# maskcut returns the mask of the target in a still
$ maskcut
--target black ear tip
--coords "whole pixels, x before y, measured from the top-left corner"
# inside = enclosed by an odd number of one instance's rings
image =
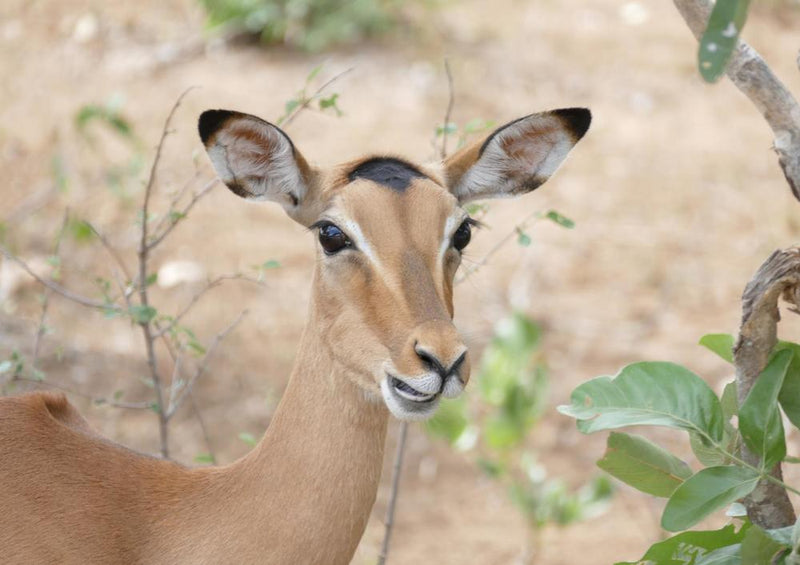
[[[592,117],[590,110],[583,108],[568,108],[566,109],[556,110],[555,112],[574,136],[576,141],[581,139],[589,129],[591,123]]]
[[[212,135],[221,128],[226,121],[237,113],[231,111],[230,110],[208,110],[203,112],[200,116],[198,123],[198,129],[200,137],[203,143],[207,144]]]

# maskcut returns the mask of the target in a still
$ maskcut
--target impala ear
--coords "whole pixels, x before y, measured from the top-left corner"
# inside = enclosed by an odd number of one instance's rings
[[[227,110],[207,110],[200,115],[198,126],[199,133],[216,172],[229,189],[239,196],[251,200],[270,200],[280,203],[292,218],[306,225],[314,221],[315,212],[318,207],[317,172],[311,168],[286,134],[279,128],[255,116]]]
[[[582,108],[570,108],[532,114],[509,123],[499,128],[483,140],[464,148],[445,160],[444,165],[446,181],[450,191],[463,203],[471,200],[514,196],[534,190],[546,181],[562,163],[569,152],[588,130],[591,120],[590,110]]]

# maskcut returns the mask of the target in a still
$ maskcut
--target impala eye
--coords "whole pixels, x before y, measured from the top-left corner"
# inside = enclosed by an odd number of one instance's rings
[[[469,243],[471,239],[471,227],[469,221],[464,221],[455,232],[453,236],[453,247],[459,251],[463,250]]]
[[[340,228],[333,224],[329,223],[319,226],[319,240],[322,247],[326,254],[334,254],[347,247],[351,247],[352,243]]]

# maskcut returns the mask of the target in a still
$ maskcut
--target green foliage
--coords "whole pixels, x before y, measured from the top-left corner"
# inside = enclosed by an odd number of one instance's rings
[[[778,399],[778,395],[784,380],[788,367],[793,355],[790,351],[783,350],[777,353],[769,363],[755,383],[739,410],[739,428],[744,442],[752,452],[760,457],[764,468],[770,469],[786,456],[786,446]]]
[[[613,432],[609,435],[606,453],[598,463],[599,467],[616,478],[643,492],[660,497],[670,497],[676,488],[692,475],[692,471],[685,462],[641,436]]]
[[[741,543],[749,527],[748,523],[737,530],[734,525],[728,525],[718,530],[708,531],[694,531],[682,533],[655,544],[649,549],[641,559],[634,562],[619,562],[615,565],[637,565],[645,563],[650,563],[660,565],[680,565],[697,564],[703,557],[711,554],[715,550]]]
[[[525,447],[527,437],[541,416],[546,405],[547,383],[546,368],[540,352],[541,329],[524,315],[517,313],[497,324],[493,339],[485,350],[479,364],[480,370],[477,376],[479,396],[443,402],[437,414],[426,424],[429,432],[463,451],[478,447],[480,455],[476,456],[476,463],[487,476],[505,485],[511,499],[524,516],[530,528],[536,530],[548,524],[565,525],[596,514],[604,510],[611,492],[610,482],[601,476],[573,492],[561,480],[548,478],[545,467],[536,461],[536,456]]]
[[[750,0],[721,0],[714,4],[706,29],[700,41],[698,53],[698,62],[701,75],[707,82],[712,83],[719,79],[725,71],[729,60],[737,44],[739,36],[746,20]]]
[[[585,433],[634,425],[663,426],[688,431],[693,451],[704,468],[693,474],[687,465],[664,449],[643,438],[617,433],[609,434],[607,455],[597,464],[610,474],[643,492],[668,498],[662,517],[662,527],[670,531],[686,530],[712,514],[733,504],[728,516],[745,519],[746,515],[738,501],[750,494],[761,479],[769,479],[796,493],[796,489],[767,474],[777,462],[797,459],[787,456],[781,409],[788,413],[796,409],[799,401],[794,398],[800,378],[800,345],[780,341],[745,400],[739,406],[735,383],[727,383],[720,400],[700,378],[682,367],[669,363],[638,363],[624,368],[615,378],[599,377],[577,387],[571,397],[571,404],[558,408],[562,413],[575,417],[579,429]],[[765,531],[745,521],[744,526],[736,533],[731,525],[715,532],[687,532],[652,546],[640,562],[661,564],[682,563],[698,565],[790,563],[783,558],[798,544],[796,529]],[[699,342],[728,362],[732,361],[733,337],[725,334],[709,334]],[[752,465],[739,457],[742,442],[761,460]]]
[[[573,229],[575,226],[575,222],[569,218],[565,216],[554,210],[549,210],[543,217],[559,225],[568,229]]]
[[[238,434],[238,439],[239,439],[250,447],[254,447],[258,444],[258,439],[252,434],[248,432],[242,432]]]
[[[230,32],[244,33],[257,36],[263,44],[284,44],[311,51],[319,51],[331,45],[342,44],[352,44],[367,38],[379,36],[395,28],[402,22],[401,3],[397,0],[352,0],[344,3],[331,0],[200,0],[207,13],[209,27],[213,29],[221,28]]]
[[[755,488],[760,476],[756,470],[734,465],[707,467],[689,478],[675,490],[669,499],[662,515],[662,527],[669,531],[680,531],[691,527],[712,513],[747,495]]]
[[[699,344],[705,347],[716,354],[724,360],[730,363],[733,363],[733,350],[734,340],[732,335],[728,334],[707,334],[700,339]]]
[[[559,411],[577,419],[579,429],[585,433],[634,425],[648,425],[663,426],[692,431],[719,443],[723,434],[723,415],[719,399],[701,378],[681,366],[666,362],[643,362],[627,366],[615,378],[599,377],[579,386],[571,395],[571,405],[559,406]]]

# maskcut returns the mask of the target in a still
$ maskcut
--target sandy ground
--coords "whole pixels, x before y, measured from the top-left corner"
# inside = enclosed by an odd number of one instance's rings
[[[203,41],[203,14],[191,0],[122,2],[6,0],[0,8],[0,158],[4,176],[0,204],[6,243],[32,263],[48,255],[65,208],[97,226],[132,266],[134,257],[136,203],[141,195],[140,176],[129,180],[127,201],[110,190],[104,176],[111,163],[126,163],[131,149],[96,127],[93,146],[75,132],[74,117],[81,107],[117,99],[136,132],[148,167],[165,117],[177,96],[188,86],[199,86],[178,110],[162,163],[155,209],[164,209],[166,195],[192,176],[197,158],[203,178],[211,176],[193,125],[200,110],[213,107],[232,108],[275,119],[315,65],[325,62],[321,80],[351,67],[355,70],[336,84],[344,117],[304,113],[288,131],[308,158],[328,165],[369,152],[392,152],[422,161],[431,159],[433,126],[441,121],[448,95],[441,60],[450,59],[456,86],[455,122],[481,118],[502,122],[537,110],[581,105],[594,110],[593,128],[556,177],[542,189],[515,202],[493,203],[469,255],[476,261],[529,212],[555,208],[576,221],[574,231],[543,222],[531,227],[531,247],[507,246],[457,291],[456,320],[476,352],[486,343],[495,322],[514,309],[523,310],[543,324],[552,385],[551,405],[564,403],[577,383],[637,360],[666,359],[685,364],[719,388],[731,371],[695,343],[705,332],[736,331],[743,285],[770,251],[798,241],[800,217],[772,154],[770,132],[751,104],[728,83],[704,85],[695,70],[695,42],[670,3],[603,0],[522,2],[514,1],[448,3],[435,13],[415,15],[415,27],[390,40],[315,55]],[[198,387],[196,398],[219,462],[228,462],[248,451],[238,433],[262,434],[285,384],[305,317],[312,260],[311,237],[273,206],[246,205],[220,188],[203,201],[152,259],[156,267],[177,259],[199,262],[209,276],[246,270],[271,258],[282,267],[267,273],[264,288],[233,281],[209,293],[186,321],[205,342],[247,307],[249,315],[224,343]],[[454,453],[412,428],[390,563],[507,564],[518,557],[525,533],[522,519],[498,486],[481,475],[467,455]],[[52,298],[40,365],[50,381],[101,397],[123,388],[129,400],[148,398],[140,335],[130,325]],[[622,488],[609,514],[571,528],[546,530],[538,564],[601,564],[638,557],[658,536],[659,504]],[[579,436],[572,422],[552,410],[529,440],[554,474],[576,485],[593,474],[605,438]],[[800,92],[797,64],[799,12],[794,8],[757,8],[744,33],[794,92]],[[29,356],[40,311],[38,288],[20,283],[7,263],[0,276],[0,360],[17,348]],[[149,453],[157,449],[154,414],[92,406],[80,396],[72,396],[94,425],[113,439]],[[95,276],[110,277],[110,260],[99,245],[66,239],[62,246],[64,284],[96,297]],[[374,513],[353,563],[373,563],[380,544],[396,428],[390,428],[385,471]],[[173,426],[173,456],[186,463],[207,449],[193,411],[186,408]],[[198,287],[190,284],[152,291],[162,311],[177,311]],[[788,315],[781,329],[785,338],[799,337],[797,319]]]

